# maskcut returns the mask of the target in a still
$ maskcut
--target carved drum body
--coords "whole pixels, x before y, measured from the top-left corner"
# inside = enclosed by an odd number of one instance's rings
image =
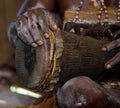
[[[113,68],[109,70],[105,70],[105,65],[106,61],[110,59],[112,57],[117,53],[119,49],[116,49],[110,52],[103,52],[101,51],[101,47],[105,44],[109,42],[109,41],[102,39],[103,40],[98,40],[91,37],[85,36],[75,35],[75,34],[63,31],[56,31],[58,32],[54,33],[55,37],[55,41],[54,45],[53,54],[52,60],[50,60],[51,49],[51,45],[49,40],[44,39],[44,45],[40,46],[36,49],[26,45],[19,40],[18,40],[16,48],[16,70],[20,78],[24,85],[31,89],[38,90],[44,89],[51,83],[57,83],[57,80],[59,85],[63,85],[66,81],[76,76],[87,76],[95,80],[99,79],[103,74],[114,72],[114,73],[118,73],[120,68],[119,64],[117,65]],[[55,80],[53,82],[53,76]],[[59,82],[58,80],[59,77]]]

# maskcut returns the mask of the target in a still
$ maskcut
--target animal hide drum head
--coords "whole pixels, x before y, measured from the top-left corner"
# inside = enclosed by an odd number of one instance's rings
[[[34,48],[25,44],[20,40],[18,38],[18,41],[16,47],[16,58],[15,56],[16,62],[16,71],[19,77],[21,82],[27,87],[33,89],[39,85],[39,83],[41,83],[45,77],[46,73],[45,72],[47,71],[49,60],[49,48],[47,44],[46,45],[47,41],[48,40],[44,40],[44,45],[40,46],[36,48]]]

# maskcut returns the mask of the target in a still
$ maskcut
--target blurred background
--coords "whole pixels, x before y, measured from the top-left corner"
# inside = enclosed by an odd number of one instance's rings
[[[11,58],[12,57],[13,57],[14,50],[13,49],[9,43],[8,41],[7,34],[7,30],[10,23],[15,17],[20,7],[24,0],[0,0],[0,66],[9,62],[10,62]]]
[[[11,21],[15,18],[18,11],[24,0],[0,0],[0,108],[3,108],[4,106],[13,105],[19,105],[30,102],[34,99],[32,99],[30,98],[26,96],[27,97],[14,93],[13,94],[10,90],[10,86],[14,85],[18,85],[19,83],[19,81],[16,75],[15,69],[14,56],[14,50],[10,44],[8,40],[7,33],[8,27]]]
[[[13,48],[12,47],[8,40],[7,32],[8,30],[9,24],[13,21],[16,16],[16,15],[24,0],[0,0],[0,85],[2,81],[1,79],[4,78],[8,77],[11,71],[14,71],[13,73],[15,73],[15,60],[14,59],[15,55],[14,53],[15,49]]]

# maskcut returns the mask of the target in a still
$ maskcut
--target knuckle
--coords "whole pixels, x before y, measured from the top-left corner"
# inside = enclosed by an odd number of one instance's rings
[[[23,21],[27,20],[26,13],[25,13],[19,17],[19,20]]]
[[[30,18],[31,18],[36,15],[35,14],[34,10],[30,10],[27,12],[27,16]]]
[[[18,17],[18,22],[21,22],[21,24],[26,25],[28,23],[28,19],[27,16],[23,15],[22,16],[21,15],[19,19]]]

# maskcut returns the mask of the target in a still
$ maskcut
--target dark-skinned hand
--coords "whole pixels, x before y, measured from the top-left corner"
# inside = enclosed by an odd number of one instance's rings
[[[39,8],[35,9],[31,9],[27,11],[17,18],[15,22],[15,26],[17,34],[17,35],[25,44],[30,45],[33,47],[36,47],[43,44],[44,43],[42,39],[42,36],[40,36],[41,34],[39,29],[41,29],[42,35],[43,33],[46,38],[49,38],[49,29],[53,30],[53,31],[57,30],[57,25],[56,23],[54,14],[53,14],[46,10],[44,9]],[[13,27],[14,26],[12,26],[9,27],[9,33],[10,31]],[[13,38],[12,40],[14,40]]]
[[[116,39],[118,40],[115,40],[110,43],[103,46],[102,50],[105,51],[111,51],[113,49],[120,47],[120,39]],[[118,52],[113,58],[106,62],[105,66],[108,70],[109,69],[111,68],[119,62],[120,62],[120,52]]]

